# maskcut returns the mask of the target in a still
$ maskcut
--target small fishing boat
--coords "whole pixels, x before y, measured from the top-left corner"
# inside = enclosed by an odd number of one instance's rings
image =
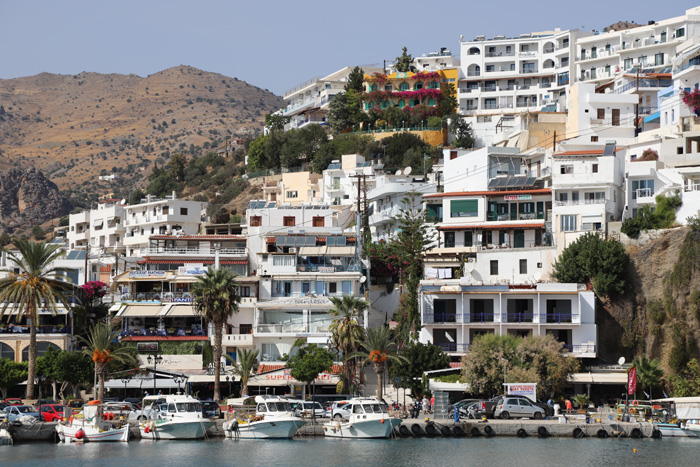
[[[113,419],[113,415],[109,413],[98,414],[99,402],[84,406],[81,414],[69,417],[67,421],[61,422],[56,425],[56,430],[60,440],[66,443],[75,442],[128,442],[129,438],[129,427],[128,422],[119,422],[115,425],[110,419]]]
[[[229,400],[228,405],[234,418],[224,423],[224,433],[227,438],[242,439],[290,439],[306,422],[293,414],[293,410],[287,400],[276,396],[257,396],[255,400],[256,404],[255,416],[242,416],[234,411],[236,406],[234,400]]]
[[[680,423],[657,423],[656,426],[662,434],[662,437],[690,437],[695,438],[699,435],[694,431],[685,427]]]
[[[144,399],[142,407],[146,407],[151,402],[150,412],[143,411],[149,413],[150,419],[141,421],[139,428],[142,439],[167,440],[201,439],[205,437],[208,429],[214,426],[215,422],[203,416],[200,401],[188,395],[166,395],[159,396],[153,400],[154,396]]]
[[[385,403],[379,401],[375,398],[354,398],[349,401],[348,408],[350,412],[349,417],[338,420],[333,420],[326,423],[323,426],[325,436],[330,438],[369,439],[390,437],[393,429],[402,423],[402,419],[390,417]]]

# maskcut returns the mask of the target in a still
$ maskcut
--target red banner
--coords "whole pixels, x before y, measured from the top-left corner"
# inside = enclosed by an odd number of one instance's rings
[[[628,394],[631,395],[636,393],[637,384],[636,371],[636,367],[632,367],[629,372],[628,375]]]

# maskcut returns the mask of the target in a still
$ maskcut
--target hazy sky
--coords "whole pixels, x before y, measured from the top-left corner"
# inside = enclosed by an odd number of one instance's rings
[[[415,57],[445,47],[458,54],[459,35],[471,40],[478,35],[513,35],[556,28],[600,29],[619,20],[642,23],[683,15],[686,9],[700,4],[699,0],[648,1],[588,0],[577,2],[526,1],[518,0],[481,1],[470,0],[422,1],[351,0],[347,1],[207,0],[188,1],[124,0],[107,1],[95,0],[0,0],[0,78],[12,78],[44,72],[74,74],[84,71],[148,75],[166,68],[183,64],[241,79],[279,94],[314,76],[328,74],[347,65],[379,64],[396,57],[404,44]]]

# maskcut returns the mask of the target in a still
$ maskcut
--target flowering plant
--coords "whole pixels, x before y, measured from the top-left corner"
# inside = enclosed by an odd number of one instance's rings
[[[107,290],[107,286],[104,282],[98,281],[90,281],[80,287],[83,291],[87,300],[91,302],[92,300],[102,298],[106,294]]]
[[[369,81],[376,81],[380,84],[381,84],[387,80],[387,75],[383,73],[379,72],[374,72],[364,80]]]
[[[658,152],[650,148],[649,148],[645,150],[644,150],[641,158],[637,159],[637,161],[657,161],[659,157]]]
[[[681,96],[683,102],[697,115],[695,116],[700,116],[700,92],[697,88],[692,92],[682,91]]]

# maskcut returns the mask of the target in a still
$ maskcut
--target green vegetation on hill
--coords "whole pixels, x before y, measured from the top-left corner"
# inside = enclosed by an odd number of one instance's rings
[[[660,195],[656,196],[656,207],[653,211],[650,206],[646,205],[639,210],[636,217],[627,219],[622,223],[621,232],[632,238],[638,238],[642,231],[654,229],[665,229],[671,227],[675,222],[676,218],[675,214],[677,210],[682,204],[681,195],[677,192],[672,196],[668,196]]]

